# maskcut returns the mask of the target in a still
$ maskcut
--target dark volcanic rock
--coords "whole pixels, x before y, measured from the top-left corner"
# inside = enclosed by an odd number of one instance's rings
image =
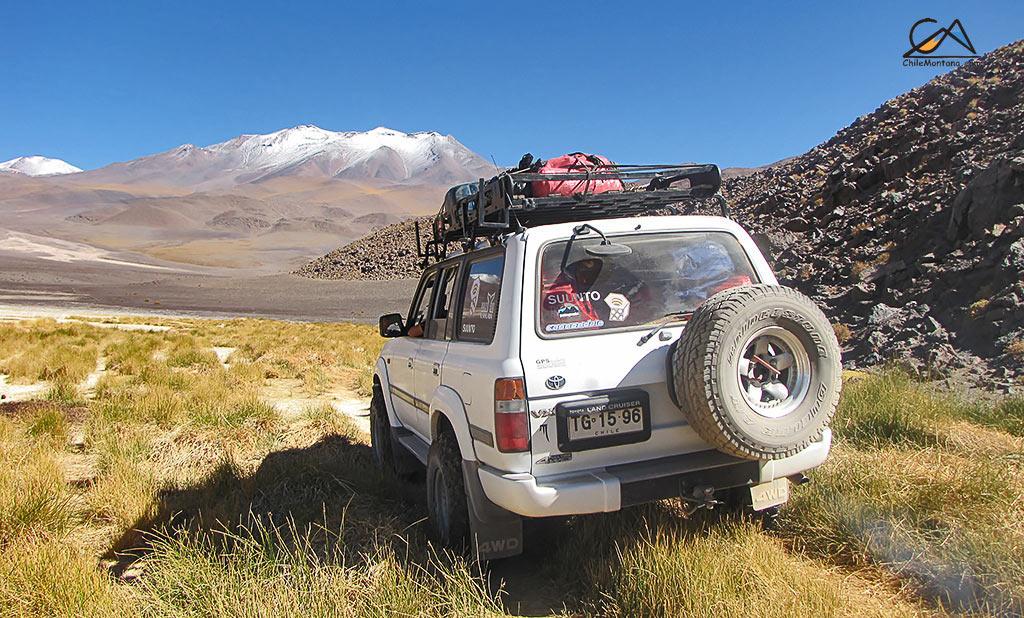
[[[1024,339],[1024,311],[1021,307],[1024,268],[1024,43],[1017,41],[892,100],[840,131],[834,138],[783,166],[728,181],[723,189],[739,221],[750,231],[768,233],[779,248],[776,269],[783,283],[797,287],[822,304],[832,319],[854,331],[844,355],[848,365],[867,365],[893,360],[923,371],[944,373],[962,368],[981,376],[997,375],[1006,384],[1024,373],[1024,361],[1007,353],[1007,347]],[[783,201],[776,197],[784,192],[791,196]]]
[[[1009,223],[1011,219],[1024,213],[1024,155],[1009,159],[1000,159],[977,174],[957,196],[954,202],[948,232],[950,240],[969,238],[983,239],[996,225]]]
[[[333,251],[303,266],[295,273],[313,278],[357,280],[387,280],[419,277],[422,260],[417,257],[415,234],[415,219],[381,227],[360,239]],[[419,219],[421,230],[430,230],[430,218]]]

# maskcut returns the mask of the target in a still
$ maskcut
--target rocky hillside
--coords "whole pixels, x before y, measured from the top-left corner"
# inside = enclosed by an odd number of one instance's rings
[[[769,233],[776,248],[779,278],[813,296],[849,334],[846,357],[866,366],[893,358],[908,360],[919,369],[937,370],[979,369],[980,359],[987,359],[997,381],[1007,383],[1024,372],[1024,238],[1024,41],[1000,49],[894,99],[840,131],[834,138],[784,165],[727,182],[724,192],[749,230]]]
[[[303,266],[295,273],[313,278],[355,280],[385,280],[415,278],[419,276],[422,260],[417,257],[415,234],[415,218],[382,227],[362,238],[329,253]],[[421,233],[428,233],[431,228],[431,218],[419,218]]]
[[[763,170],[726,180],[723,189],[740,222],[752,231],[766,233],[771,237],[780,279],[817,299],[838,326],[849,364],[870,365],[897,358],[924,372],[968,372],[1007,387],[1024,372],[1024,136],[1024,41],[1000,49],[887,102],[807,153]],[[411,224],[396,224],[334,252],[303,268],[302,274],[334,278],[394,278],[418,276]]]

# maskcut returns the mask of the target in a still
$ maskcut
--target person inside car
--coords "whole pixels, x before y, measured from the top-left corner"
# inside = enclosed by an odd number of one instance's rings
[[[418,322],[409,327],[405,336],[417,338],[424,336],[424,326],[423,322]]]
[[[564,323],[586,323],[588,328],[599,328],[606,325],[643,323],[650,304],[650,292],[647,285],[627,269],[616,264],[612,261],[606,262],[598,258],[585,258],[569,264],[549,285],[545,286],[542,297],[542,323],[546,325]]]
[[[564,323],[596,322],[599,318],[593,303],[601,297],[599,293],[591,289],[603,267],[602,261],[596,258],[580,259],[568,265],[543,289],[541,301],[542,321],[545,325]]]

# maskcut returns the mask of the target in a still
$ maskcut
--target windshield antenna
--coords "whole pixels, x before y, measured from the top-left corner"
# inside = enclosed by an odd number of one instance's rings
[[[582,235],[586,233],[588,229],[594,231],[599,234],[602,239],[602,244],[610,244],[607,238],[604,233],[594,226],[588,223],[587,223],[576,226],[573,230],[574,236],[578,235]]]
[[[588,224],[582,224],[573,228],[573,232],[567,242],[562,258],[560,266],[560,272],[567,275],[566,266],[573,242],[577,236],[588,234],[588,229],[597,232],[603,240],[602,244],[610,244],[605,235],[598,229],[592,225]]]

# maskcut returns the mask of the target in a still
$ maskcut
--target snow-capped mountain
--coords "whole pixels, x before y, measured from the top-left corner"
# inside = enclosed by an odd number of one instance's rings
[[[45,176],[69,174],[81,172],[81,169],[62,160],[40,156],[23,156],[0,163],[0,172],[11,172],[23,174],[30,176]]]
[[[202,147],[186,144],[165,152],[122,163],[117,163],[83,174],[82,179],[124,183],[150,183],[206,189],[260,182],[282,177],[336,178],[354,180],[373,180],[388,183],[445,185],[476,178],[483,174],[493,173],[493,166],[452,137],[433,132],[406,133],[382,127],[365,132],[333,132],[309,124],[260,135],[242,135],[224,142]]]

